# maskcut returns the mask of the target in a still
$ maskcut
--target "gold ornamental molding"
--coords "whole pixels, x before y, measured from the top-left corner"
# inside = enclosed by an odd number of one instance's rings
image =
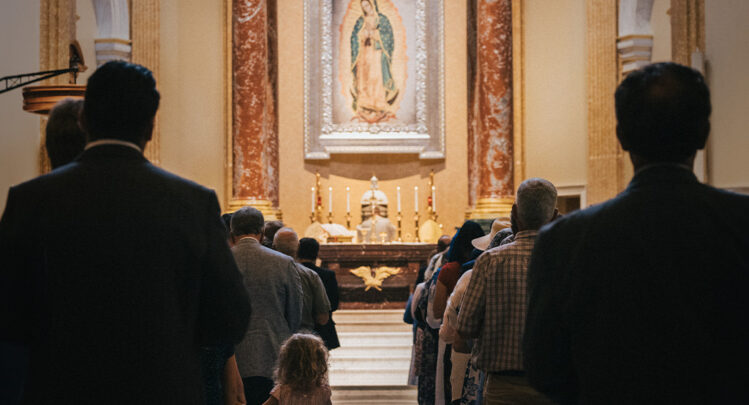
[[[250,206],[259,210],[263,215],[265,221],[282,221],[282,213],[280,209],[274,208],[272,202],[267,200],[249,199],[230,199],[228,205],[226,212],[232,213],[245,206]]]
[[[509,217],[514,203],[514,198],[480,198],[477,202],[475,208],[469,209],[466,213],[466,219],[494,219],[498,217]]]

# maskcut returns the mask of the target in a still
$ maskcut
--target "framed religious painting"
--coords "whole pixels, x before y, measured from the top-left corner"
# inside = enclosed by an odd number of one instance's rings
[[[305,69],[304,87],[305,107],[305,159],[329,159],[332,153],[384,153],[417,154],[423,159],[440,159],[445,157],[444,65],[443,0],[305,0]]]

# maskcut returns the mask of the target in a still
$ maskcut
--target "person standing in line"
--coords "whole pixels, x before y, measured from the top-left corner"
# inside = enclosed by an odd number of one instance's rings
[[[749,319],[749,197],[717,189],[699,182],[692,170],[697,150],[704,149],[710,129],[711,97],[703,76],[691,68],[672,63],[657,63],[628,74],[615,93],[617,136],[623,149],[628,151],[636,173],[625,191],[609,201],[567,215],[540,232],[529,270],[529,307],[524,349],[530,384],[559,403],[632,403],[727,404],[749,403]]]
[[[308,331],[313,331],[316,325],[325,325],[329,322],[330,306],[326,293],[320,277],[312,270],[299,263],[295,263],[301,279],[303,295],[303,303],[301,328]],[[299,243],[298,237],[295,231],[290,228],[286,227],[278,230],[275,235],[273,245],[276,250],[296,260]]]
[[[320,246],[317,240],[313,238],[302,238],[299,242],[299,248],[297,254],[299,262],[303,265],[317,273],[323,283],[330,305],[330,312],[329,321],[323,325],[316,325],[315,330],[323,340],[328,350],[331,350],[340,347],[340,344],[334,322],[331,314],[339,308],[339,291],[335,272],[315,265],[318,255]]]
[[[142,154],[150,139],[160,99],[152,73],[146,67],[116,60],[100,66],[88,79],[81,123],[89,138],[84,151],[71,163],[10,189],[0,228],[0,340],[23,344],[29,351],[29,373],[22,402],[32,404],[67,402],[80,404],[107,403],[162,403],[203,404],[204,400],[198,347],[238,343],[244,334],[250,314],[249,298],[226,241],[215,192],[154,166]]]
[[[264,222],[262,213],[255,208],[247,206],[240,209],[233,214],[231,221],[231,231],[234,244],[232,251],[237,264],[245,279],[245,287],[252,298],[252,314],[246,334],[235,350],[236,359],[244,387],[247,405],[259,405],[267,400],[273,387],[273,371],[277,361],[281,343],[298,330],[302,320],[302,309],[303,297],[301,280],[295,262],[286,255],[267,248],[261,245]]]
[[[476,357],[476,366],[487,375],[483,396],[483,404],[548,404],[549,400],[529,386],[525,374],[521,345],[524,331],[527,306],[526,286],[528,265],[538,230],[556,216],[557,191],[549,181],[537,177],[523,181],[517,191],[516,202],[512,208],[518,229],[513,242],[489,250],[480,256],[475,265],[460,308],[457,330],[463,339],[476,338],[473,352]]]

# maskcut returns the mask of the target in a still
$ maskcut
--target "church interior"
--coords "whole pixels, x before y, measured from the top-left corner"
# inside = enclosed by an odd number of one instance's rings
[[[119,58],[146,66],[154,73],[161,98],[153,137],[144,154],[155,165],[216,191],[223,213],[249,205],[300,233],[322,240],[320,259],[338,274],[342,297],[339,331],[342,343],[360,347],[332,354],[331,385],[360,387],[379,380],[368,394],[413,401],[412,391],[384,391],[382,387],[406,386],[411,329],[399,320],[416,275],[442,234],[452,235],[466,219],[475,219],[488,229],[494,218],[509,217],[515,191],[522,181],[535,176],[549,180],[558,189],[558,209],[565,214],[610,199],[626,187],[634,171],[627,154],[617,143],[613,93],[629,71],[651,63],[673,61],[703,71],[712,96],[711,134],[705,150],[697,155],[694,171],[702,183],[749,195],[749,68],[749,1],[734,0],[380,0],[378,33],[380,54],[366,55],[353,39],[368,29],[367,21],[354,25],[363,2],[343,0],[4,0],[0,6],[0,77],[68,68],[71,43],[76,42],[87,70],[79,72],[74,84],[83,85],[99,64]],[[25,88],[0,93],[0,211],[4,210],[8,188],[50,171],[43,144],[46,115],[27,106]],[[360,276],[353,270],[378,266],[400,267],[374,282],[368,268]],[[28,86],[71,85],[71,74],[66,73]],[[361,354],[370,346],[387,347],[379,362],[363,364],[376,354]],[[376,342],[360,340],[380,328],[392,328]]]

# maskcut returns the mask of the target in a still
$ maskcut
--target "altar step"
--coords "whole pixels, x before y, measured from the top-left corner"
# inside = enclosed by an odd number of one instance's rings
[[[330,365],[329,378],[333,393],[333,403],[347,405],[382,404],[416,404],[416,387],[406,386],[410,364],[412,340],[411,326],[402,322],[403,310],[397,310],[339,310],[333,314],[341,346],[330,353]]]

